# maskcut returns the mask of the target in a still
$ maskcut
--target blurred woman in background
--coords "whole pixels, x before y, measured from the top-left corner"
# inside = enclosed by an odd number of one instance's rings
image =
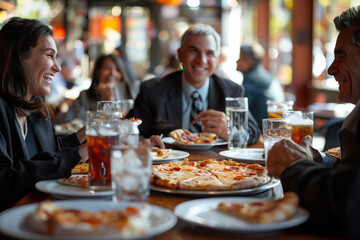
[[[101,55],[96,59],[92,76],[92,82],[90,88],[81,92],[79,96],[71,105],[67,111],[59,113],[56,118],[55,123],[58,124],[70,122],[74,119],[80,119],[84,121],[86,120],[86,111],[96,111],[96,107],[97,101],[107,101],[127,99],[134,99],[138,93],[138,86],[135,84],[130,82],[128,78],[122,61],[118,56],[111,54],[107,55]]]

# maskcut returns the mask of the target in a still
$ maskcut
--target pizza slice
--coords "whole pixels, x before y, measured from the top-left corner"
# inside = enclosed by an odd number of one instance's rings
[[[34,231],[51,235],[76,236],[94,236],[114,235],[114,236],[127,238],[144,234],[150,229],[151,222],[149,221],[150,213],[150,209],[149,205],[145,204],[138,207],[131,206],[121,209],[98,210],[94,211],[81,209],[67,208],[60,206],[49,200],[45,200],[40,202],[37,208],[30,216],[28,220],[29,225]]]
[[[120,119],[122,120],[134,122],[138,125],[140,125],[142,122],[143,121],[139,118],[132,117],[127,119],[121,117]]]
[[[187,144],[193,143],[196,139],[196,136],[194,135],[189,131],[185,129],[177,129],[170,132],[169,135],[171,137],[175,140],[182,143]]]
[[[163,149],[156,147],[152,147],[152,159],[165,159],[171,154],[172,150],[173,149]]]
[[[299,199],[297,194],[293,192],[286,192],[283,198],[275,200],[269,201],[256,201],[252,202],[240,203],[220,202],[217,207],[218,210],[235,216],[252,223],[268,224],[286,220],[291,219],[294,215],[298,209],[299,205]]]
[[[341,154],[340,147],[333,147],[335,148],[331,148],[325,151],[326,154],[329,154],[339,158],[341,158]]]
[[[211,143],[216,142],[214,141],[218,138],[216,134],[215,133],[201,132],[197,134],[197,138],[195,142],[197,144]]]
[[[89,162],[84,162],[86,163],[79,163],[72,169],[71,173],[74,174],[87,174],[89,171]]]
[[[221,163],[221,166],[210,170],[211,172],[220,178],[224,185],[229,186],[229,190],[235,190],[248,189],[258,187],[263,185],[269,182],[271,178],[268,174],[267,168],[258,164],[253,164],[239,163],[232,161],[222,160],[218,162]]]
[[[88,175],[73,175],[68,178],[62,178],[58,179],[58,181],[60,184],[77,187],[88,188]]]
[[[169,135],[171,137],[175,140],[181,143],[183,143],[187,145],[190,144],[200,144],[213,143],[218,138],[216,134],[214,133],[201,132],[196,134],[192,133],[189,131],[185,129],[177,129],[170,132]]]

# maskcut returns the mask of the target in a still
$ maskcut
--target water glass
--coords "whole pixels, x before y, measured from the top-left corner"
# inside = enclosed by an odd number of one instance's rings
[[[114,193],[113,197],[113,201],[131,201],[146,202],[150,192],[150,181],[152,161],[151,152],[151,146],[145,145],[139,145],[138,147],[134,148],[127,145],[120,144],[120,145],[112,147],[111,152],[111,167]]]
[[[248,99],[245,97],[235,97],[237,98],[226,97],[226,111],[228,127],[228,149],[244,148],[247,146],[247,142],[249,137],[248,128]]]
[[[264,147],[265,157],[265,162],[267,159],[267,154],[274,144],[285,138],[290,139],[291,135],[291,129],[286,120],[278,118],[266,118],[262,120],[263,128]]]
[[[87,111],[86,131],[87,145],[89,157],[89,186],[90,190],[111,190],[111,179],[110,156],[110,150],[113,145],[119,144],[119,132],[120,122],[119,113],[107,112]]]
[[[292,110],[293,108],[294,102],[292,101],[288,101],[278,102],[269,100],[265,103],[267,103],[267,109],[269,118],[282,118],[283,116],[283,112],[285,111]]]
[[[301,140],[307,135],[313,136],[314,117],[314,113],[313,112],[303,111],[285,111],[283,114],[283,118],[287,120],[291,128],[291,139],[295,142],[299,144],[300,144]]]
[[[139,133],[138,124],[135,122],[130,121],[126,120],[121,120],[119,124],[120,124],[119,129],[119,140],[123,145],[127,145],[133,148],[137,148],[138,147],[139,139]]]
[[[127,117],[126,116],[131,109],[133,108],[134,104],[134,100],[132,99],[124,99],[119,101],[120,103],[121,112],[123,117]]]

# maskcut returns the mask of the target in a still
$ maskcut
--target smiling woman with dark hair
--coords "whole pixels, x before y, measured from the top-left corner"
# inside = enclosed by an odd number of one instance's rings
[[[36,182],[41,180],[54,179],[70,176],[72,168],[78,163],[81,158],[87,158],[86,144],[79,149],[80,142],[85,141],[85,133],[81,131],[62,139],[54,138],[50,118],[54,115],[45,100],[45,96],[49,94],[54,75],[62,69],[56,61],[57,50],[51,29],[37,20],[22,19],[15,17],[8,20],[0,31],[0,144],[0,210],[8,208],[27,193],[33,190]]]

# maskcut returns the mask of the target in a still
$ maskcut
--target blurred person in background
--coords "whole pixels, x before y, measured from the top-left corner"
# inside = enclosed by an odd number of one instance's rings
[[[229,79],[241,85],[243,81],[243,76],[241,72],[237,71],[235,67],[237,65],[236,64],[229,61],[229,51],[228,47],[222,45],[219,58],[219,62],[216,68],[214,73],[219,76],[223,78]]]
[[[170,54],[166,59],[163,64],[159,65],[156,68],[155,66],[154,72],[157,77],[162,77],[171,73],[177,71],[181,70],[181,67],[176,55],[174,54]]]
[[[113,53],[113,54],[119,57],[121,57],[120,58],[124,64],[125,70],[128,78],[130,82],[134,85],[138,84],[139,86],[141,82],[137,78],[135,74],[134,69],[131,63],[128,58],[125,50],[120,46],[116,48],[115,49]]]
[[[338,134],[341,152],[341,161],[323,161],[309,151],[309,146],[311,142],[311,137],[307,136],[300,146],[290,140],[284,140],[275,144],[268,154],[267,165],[270,175],[281,179],[283,190],[297,192],[301,200],[301,205],[311,212],[308,224],[310,228],[332,236],[336,235],[360,239],[360,230],[358,226],[360,221],[360,147],[360,6],[350,8],[334,18],[335,27],[339,32],[334,51],[335,57],[328,70],[329,75],[334,76],[339,85],[339,101],[351,103],[356,105],[352,112],[347,116]]]
[[[76,133],[60,139],[54,137],[51,122],[53,115],[51,108],[47,103],[45,98],[50,92],[53,76],[62,69],[56,60],[57,50],[52,31],[48,26],[41,23],[37,20],[23,19],[14,17],[6,21],[0,32],[0,113],[0,179],[1,183],[0,192],[0,210],[10,207],[26,194],[35,189],[35,185],[37,181],[70,177],[72,168],[82,159],[87,160],[87,149],[86,144],[82,144],[85,140],[85,133],[84,128]]]
[[[127,99],[133,99],[137,96],[138,90],[128,78],[122,61],[118,56],[111,54],[107,55],[101,55],[96,59],[93,70],[91,86],[86,90],[82,91],[77,99],[72,103],[67,111],[61,112],[56,116],[55,124],[67,123],[75,119],[80,119],[84,121],[86,120],[86,111],[96,111],[97,107],[97,101],[107,101]]]
[[[213,74],[217,65],[220,52],[220,36],[211,26],[202,24],[196,24],[188,29],[183,35],[181,41],[181,45],[178,51],[178,59],[184,70],[174,72],[161,78],[156,78],[142,82],[139,94],[135,101],[133,110],[129,112],[128,117],[134,117],[142,119],[142,123],[139,127],[140,133],[145,137],[152,135],[168,134],[170,131],[181,128],[187,129],[193,132],[210,132],[215,133],[223,139],[227,139],[227,118],[225,114],[225,97],[237,97],[244,96],[244,90],[242,86],[230,80],[221,78]],[[257,143],[259,137],[261,132],[255,120],[249,112],[248,145]],[[192,107],[194,101],[192,97],[194,91],[197,96],[197,105],[199,112],[197,117],[192,119]]]
[[[237,70],[243,73],[243,85],[245,89],[245,96],[248,97],[248,103],[249,109],[253,114],[257,122],[260,127],[262,126],[262,119],[268,117],[267,107],[266,100],[277,101],[284,101],[284,92],[279,82],[274,78],[272,74],[265,69],[262,64],[263,59],[265,54],[263,47],[257,43],[250,44],[252,45],[244,44],[240,47],[240,55],[237,61]]]

